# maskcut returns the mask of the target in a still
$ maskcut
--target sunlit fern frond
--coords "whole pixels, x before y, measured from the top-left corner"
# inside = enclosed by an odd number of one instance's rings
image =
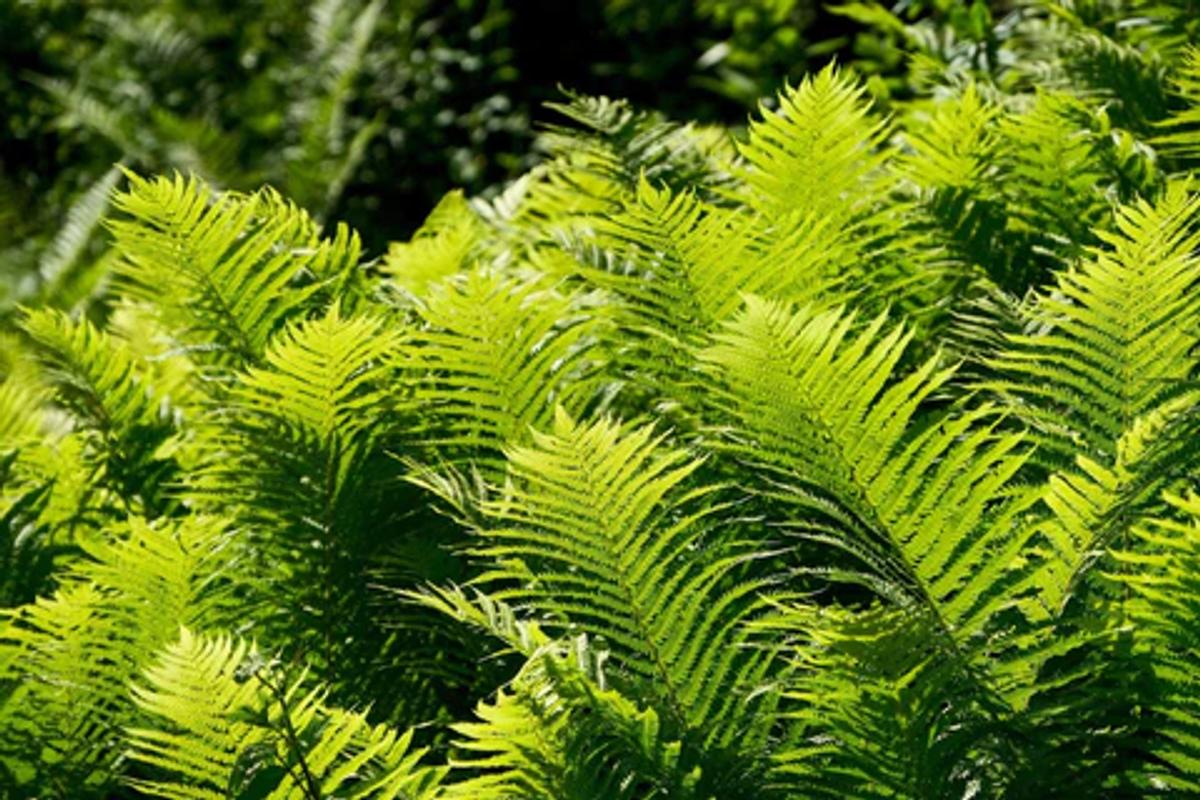
[[[157,306],[184,345],[194,349],[206,362],[224,365],[252,364],[260,358],[270,337],[288,319],[303,312],[316,284],[301,285],[301,275],[319,244],[314,223],[305,213],[267,191],[247,196],[227,194],[214,197],[212,191],[197,180],[180,177],[145,179],[129,173],[130,190],[117,195],[115,206],[124,216],[108,221],[120,259],[117,269],[124,291]]]
[[[724,532],[717,521],[724,507],[716,498],[717,486],[692,485],[690,477],[702,464],[685,451],[668,448],[650,426],[627,430],[614,422],[576,423],[560,410],[549,433],[536,433],[530,446],[511,449],[506,492],[485,506],[486,525],[478,551],[491,562],[483,581],[497,585],[493,596],[548,616],[546,626],[582,631],[603,639],[611,650],[613,667],[635,685],[638,699],[653,706],[679,736],[689,735],[708,747],[751,751],[762,744],[769,713],[756,718],[756,710],[771,706],[772,693],[763,687],[771,668],[770,652],[743,648],[743,625],[755,612],[760,581],[739,574],[739,566],[754,553]]]
[[[749,297],[745,310],[714,337],[714,344],[700,356],[720,382],[720,402],[735,423],[730,432],[735,451],[801,489],[795,500],[831,517],[811,533],[863,559],[886,586],[912,601],[933,604],[953,636],[966,636],[998,609],[1011,560],[1023,545],[1016,516],[1033,501],[1012,484],[1026,457],[1022,436],[998,431],[994,412],[984,408],[923,417],[921,411],[954,374],[933,358],[906,374],[897,369],[912,334],[899,326],[887,331],[883,316],[862,326],[854,316],[838,310],[815,313]]]
[[[1044,292],[1030,312],[1030,331],[1010,338],[1009,348],[991,361],[994,367],[1005,376],[985,386],[1001,394],[1036,434],[1045,457],[1067,461],[1081,453],[1111,465],[1118,441],[1136,420],[1190,388],[1200,311],[1195,290],[1200,274],[1200,235],[1195,230],[1200,201],[1177,184],[1158,202],[1138,201],[1117,211],[1114,232],[1099,232],[1104,246],[1093,249],[1083,263],[1058,275],[1054,288]]]
[[[229,532],[219,520],[195,516],[182,522],[148,524],[135,518],[85,543],[84,554],[60,578],[61,585],[53,595],[7,611],[0,629],[0,670],[7,687],[0,709],[0,744],[5,756],[42,775],[57,792],[92,791],[112,785],[119,773],[122,728],[137,714],[127,695],[128,683],[176,633],[179,624],[230,623],[234,618],[222,587]]]
[[[443,770],[425,768],[418,763],[424,752],[411,748],[412,732],[401,734],[383,725],[371,725],[363,714],[326,706],[322,688],[308,689],[259,655],[252,646],[227,636],[209,637],[193,633],[182,627],[177,640],[165,647],[133,688],[133,699],[147,720],[129,730],[129,758],[152,768],[162,776],[132,780],[133,787],[154,797],[193,800],[254,792],[288,800],[343,796],[380,800],[402,797],[429,800],[437,796]]]

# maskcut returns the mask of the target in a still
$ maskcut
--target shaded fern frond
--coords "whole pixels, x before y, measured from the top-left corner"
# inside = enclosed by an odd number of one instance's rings
[[[1182,514],[1183,520],[1156,519],[1137,526],[1135,546],[1114,552],[1115,569],[1112,578],[1132,590],[1136,598],[1130,605],[1130,617],[1135,621],[1139,648],[1149,654],[1158,686],[1156,695],[1158,710],[1154,723],[1155,740],[1150,748],[1158,760],[1147,770],[1151,776],[1177,792],[1200,793],[1200,695],[1197,691],[1194,667],[1200,652],[1200,498],[1191,493],[1186,497],[1168,497],[1170,508]]]
[[[262,611],[258,621],[267,630],[289,630],[297,644],[310,649],[323,678],[332,679],[341,627],[363,622],[367,590],[364,573],[369,555],[384,545],[372,534],[396,512],[394,502],[388,502],[388,481],[398,481],[399,465],[379,450],[380,437],[388,433],[393,394],[387,383],[401,332],[385,327],[381,319],[367,315],[345,316],[335,304],[321,317],[287,326],[270,344],[259,367],[250,368],[228,391],[225,406],[209,415],[203,466],[189,480],[189,494],[200,506],[244,522],[255,559],[271,578],[252,587],[246,601]],[[337,589],[353,580],[356,592]]]
[[[174,432],[174,421],[165,403],[156,397],[136,359],[127,347],[85,320],[74,322],[64,313],[49,309],[27,312],[23,325],[34,346],[57,401],[70,411],[74,420],[91,437],[94,453],[103,468],[103,480],[128,503],[139,502],[150,515],[161,511],[166,500],[164,484],[172,478],[172,460],[160,457],[157,451]]]

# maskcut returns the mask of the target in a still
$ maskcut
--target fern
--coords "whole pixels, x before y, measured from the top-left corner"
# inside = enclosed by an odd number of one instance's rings
[[[261,564],[271,563],[271,582],[251,588],[247,602],[262,604],[260,622],[268,630],[302,631],[295,644],[311,652],[320,674],[332,680],[342,655],[339,644],[361,619],[366,587],[349,594],[340,589],[351,574],[363,577],[370,554],[381,546],[369,536],[376,525],[385,524],[393,507],[385,501],[386,480],[397,480],[395,463],[383,457],[378,447],[389,432],[383,422],[393,401],[386,384],[401,336],[384,328],[381,319],[366,316],[344,317],[335,304],[322,316],[289,326],[274,339],[263,356],[262,366],[249,369],[229,390],[225,407],[214,413],[202,467],[189,480],[189,494],[200,506],[237,519],[247,527],[252,557]]]
[[[198,516],[181,523],[150,525],[135,519],[83,544],[85,557],[72,565],[55,594],[7,611],[0,633],[0,672],[7,686],[0,709],[0,748],[16,782],[26,784],[37,776],[54,796],[75,797],[112,785],[118,773],[121,729],[133,719],[135,711],[127,697],[127,684],[146,664],[151,654],[175,635],[178,626],[232,620],[223,554],[228,541],[227,531],[218,520]]]
[[[225,637],[199,637],[183,627],[177,641],[167,646],[134,690],[134,701],[157,726],[130,729],[130,758],[175,775],[171,778],[133,781],[133,785],[151,796],[167,798],[216,798],[248,792],[267,793],[274,797],[313,800],[334,795],[364,798],[435,798],[441,771],[418,766],[422,751],[410,749],[411,733],[402,735],[381,725],[372,727],[363,715],[325,706],[321,690],[305,690],[299,682],[288,683],[247,644]]]
[[[0,342],[0,590],[8,603],[0,630],[0,776],[22,796],[296,797],[787,798],[1131,797],[1197,793],[1195,517],[1198,201],[1190,193],[1190,22],[1182,5],[1028,2],[993,27],[985,5],[842,9],[886,27],[884,74],[861,81],[832,66],[764,104],[743,134],[669,121],[612,99],[571,97],[542,141],[550,160],[489,200],[448,194],[416,234],[377,261],[345,224],[328,230],[275,192],[217,193],[195,178],[129,179],[109,218],[114,276],[83,319],[47,309],[23,312],[21,338]],[[292,108],[303,198],[327,218],[373,131],[350,100],[389,12],[382,3],[319,3],[311,13],[315,92]],[[147,17],[107,20],[114,38],[148,31],[147,58],[183,58],[189,43]]]
[[[398,354],[398,363],[411,378],[411,402],[430,428],[427,440],[449,459],[461,452],[493,464],[504,446],[525,439],[531,427],[543,427],[552,416],[555,403],[579,410],[602,389],[597,379],[605,355],[599,345],[608,325],[602,310],[582,292],[564,292],[538,279],[509,278],[492,271],[473,270],[431,288],[417,312],[420,324]]]
[[[744,647],[744,623],[755,614],[757,580],[731,581],[752,551],[714,527],[723,507],[715,498],[716,486],[687,486],[687,481],[701,464],[682,451],[667,449],[650,428],[627,430],[605,420],[584,427],[559,411],[551,434],[536,434],[532,446],[510,452],[510,490],[483,508],[489,522],[479,552],[494,564],[480,580],[498,584],[493,596],[547,616],[547,626],[582,631],[611,647],[613,681],[629,682],[628,696],[653,708],[669,734],[687,739],[691,747],[753,760],[767,743],[770,716],[760,716],[774,701],[767,683],[772,663],[771,653]]]
[[[294,285],[317,244],[314,225],[303,212],[268,193],[247,197],[225,196],[214,201],[210,191],[194,181],[179,177],[149,181],[130,175],[130,191],[119,195],[114,204],[130,218],[109,222],[121,260],[118,269],[131,296],[156,303],[168,317],[168,323],[182,334],[181,343],[207,355],[207,360],[219,364],[253,364],[262,354],[270,337],[311,296],[315,285]]]
[[[53,384],[57,400],[70,410],[89,436],[92,453],[100,473],[95,477],[116,493],[127,507],[137,507],[149,515],[162,512],[167,501],[165,484],[173,478],[174,466],[171,459],[160,457],[159,450],[175,430],[169,409],[155,399],[129,349],[86,321],[76,323],[63,313],[47,309],[27,313],[23,328],[31,338],[49,381]]]
[[[1167,498],[1172,508],[1181,512],[1184,520],[1158,519],[1139,525],[1130,547],[1113,553],[1121,572],[1113,577],[1134,592],[1136,599],[1131,603],[1130,617],[1134,621],[1138,648],[1146,652],[1152,661],[1155,679],[1160,684],[1152,750],[1156,759],[1147,771],[1173,791],[1196,792],[1198,788],[1196,776],[1200,755],[1196,733],[1200,714],[1190,665],[1200,644],[1200,632],[1197,628],[1197,604],[1200,600],[1200,588],[1196,584],[1198,546],[1196,519],[1200,509],[1194,495]]]

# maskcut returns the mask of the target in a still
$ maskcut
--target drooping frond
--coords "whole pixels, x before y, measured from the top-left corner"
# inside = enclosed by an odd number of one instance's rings
[[[284,800],[306,800],[340,796],[378,800],[435,798],[443,770],[423,767],[418,763],[424,752],[411,747],[412,732],[401,734],[383,725],[372,726],[362,714],[325,706],[323,689],[305,689],[301,680],[291,682],[243,641],[224,636],[210,637],[195,635],[184,626],[133,689],[134,700],[148,721],[129,730],[131,759],[156,769],[164,777],[132,780],[133,787],[151,796],[181,800],[215,799],[251,792]]]
[[[855,316],[836,310],[816,314],[749,297],[745,308],[700,356],[720,381],[723,405],[736,423],[734,449],[800,489],[796,502],[829,517],[808,533],[865,561],[886,596],[928,607],[953,640],[973,635],[1005,601],[1005,578],[1024,542],[1016,518],[1034,499],[1014,490],[1013,479],[1028,456],[1021,451],[1023,436],[998,432],[993,414],[987,407],[923,421],[918,412],[954,374],[931,359],[906,376],[896,369],[913,334],[899,327],[886,331],[883,316],[859,330]]]

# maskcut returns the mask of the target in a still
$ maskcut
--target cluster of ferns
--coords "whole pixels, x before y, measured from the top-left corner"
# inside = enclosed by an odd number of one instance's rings
[[[578,99],[560,109],[572,122],[546,132],[547,161],[490,201],[447,195],[412,240],[369,258],[346,226],[323,228],[277,192],[222,193],[191,177],[125,175],[113,198],[103,289],[84,309],[28,308],[5,339],[0,431],[0,798],[468,799],[473,800],[1134,797],[1200,795],[1200,197],[1200,51],[1169,37],[1158,43],[1081,37],[1064,43],[1038,89],[947,77],[925,94],[882,107],[851,72],[831,67],[781,91],[741,132],[670,122],[607,99]],[[1101,80],[1108,74],[1152,75],[1160,92],[1131,99]]]

